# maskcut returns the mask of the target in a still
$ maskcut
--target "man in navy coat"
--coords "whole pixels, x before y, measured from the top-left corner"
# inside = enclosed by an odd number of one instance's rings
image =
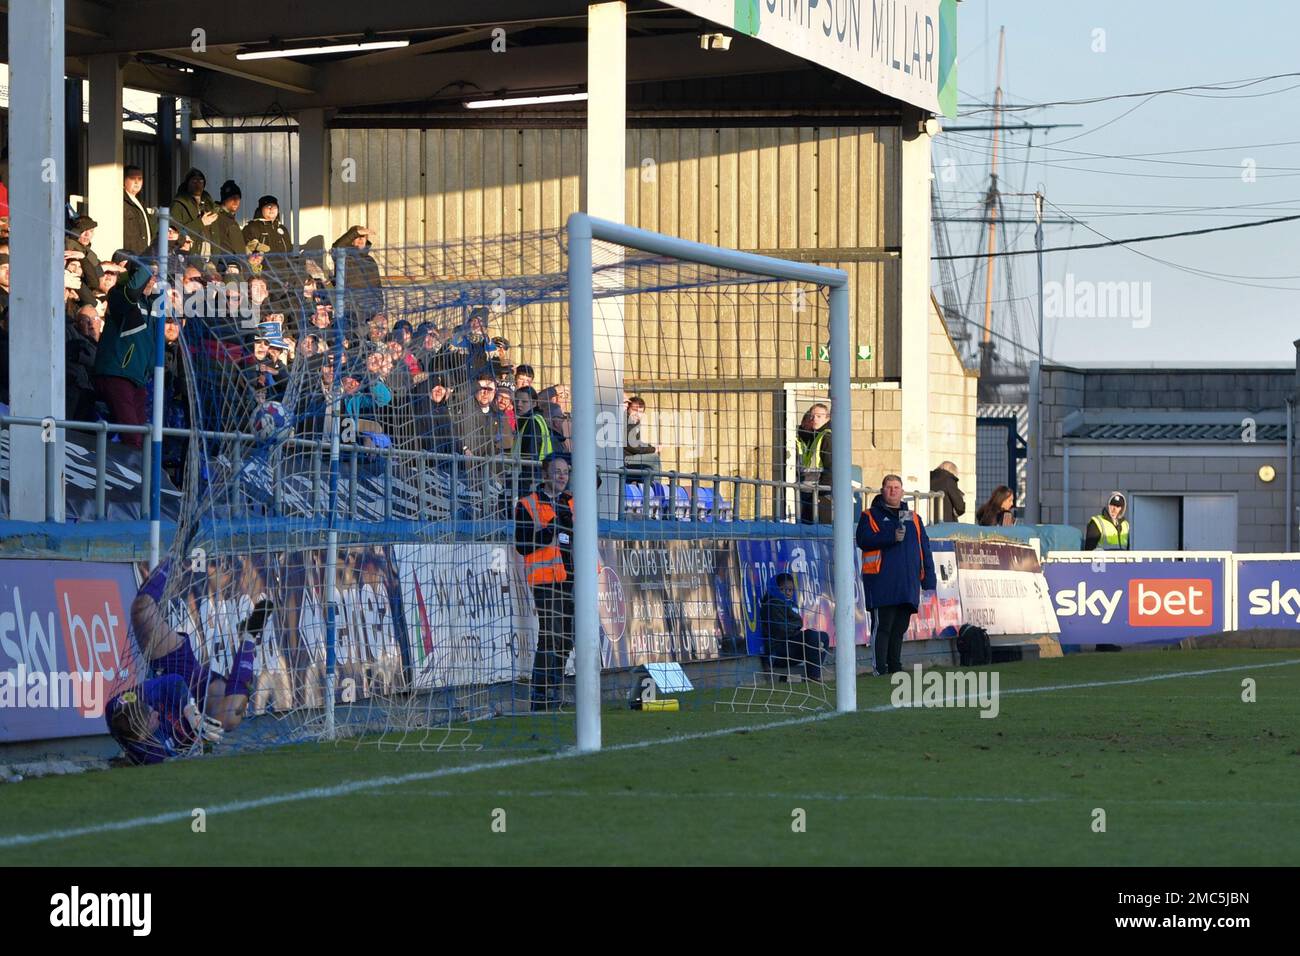
[[[920,603],[920,591],[935,589],[935,570],[928,536],[918,516],[902,504],[903,486],[900,476],[890,474],[883,477],[881,491],[859,520],[856,536],[857,546],[863,550],[862,574],[867,609],[874,610],[875,624],[873,639],[877,675],[902,671],[901,654],[903,637]]]

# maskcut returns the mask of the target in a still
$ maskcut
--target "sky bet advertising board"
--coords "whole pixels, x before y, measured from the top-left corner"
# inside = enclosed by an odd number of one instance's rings
[[[1221,559],[1194,561],[1144,561],[1126,562],[1101,560],[1086,562],[1050,562],[1044,565],[1063,644],[1126,644],[1171,643],[1187,637],[1218,633],[1224,630],[1225,562]]]
[[[108,698],[138,680],[127,612],[137,589],[132,565],[18,560],[0,560],[0,741],[16,741],[106,733],[103,712]]]
[[[1251,560],[1238,558],[1236,568],[1237,629],[1262,628],[1300,628],[1300,560]]]

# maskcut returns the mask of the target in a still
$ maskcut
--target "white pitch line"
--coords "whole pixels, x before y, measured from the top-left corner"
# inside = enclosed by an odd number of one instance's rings
[[[856,802],[998,803],[1027,804],[1085,802],[1092,804],[1097,799],[1086,795],[1026,797],[990,795],[968,795],[948,796],[868,793],[856,794],[817,793],[707,792],[692,793],[614,790],[610,791],[593,791],[577,789],[553,790],[477,790],[461,791],[443,790],[388,792],[379,796],[461,799],[490,797],[503,799],[524,798],[610,799],[633,798],[660,800],[696,799],[729,801],[754,798],[787,801],[796,805],[801,802]],[[1126,799],[1107,799],[1106,803],[1119,805],[1280,807],[1293,810],[1300,809],[1300,805],[1293,801],[1161,799]]]
[[[218,805],[205,809],[206,816],[234,813],[307,800],[326,799],[371,790],[495,769],[502,769],[596,755],[571,749],[549,754],[521,757],[386,777],[380,777]],[[192,810],[182,810],[82,827],[0,837],[0,849],[163,824],[192,820]],[[667,737],[654,740],[625,743],[604,748],[601,753],[620,751],[719,737],[737,733],[793,726],[831,719],[840,715],[836,713],[824,713],[795,719]]]
[[[291,803],[331,798],[407,784],[469,774],[485,770],[502,769],[598,755],[570,749],[551,754],[522,757],[357,781],[205,807],[206,816],[224,815]],[[0,849],[4,849],[191,820],[193,811],[188,809],[79,827],[0,837]],[[612,745],[597,753],[621,752],[815,723],[847,715],[831,712],[784,720]],[[1186,677],[1195,677],[1246,670],[1255,670],[1300,664],[1300,658],[1286,661],[1152,675],[1146,677],[1022,688],[1005,691],[1001,695],[1041,693],[1093,687],[1139,684]],[[899,708],[887,703],[854,713],[880,713],[913,708]]]
[[[1300,658],[1284,661],[1191,671],[1174,672],[1137,678],[1020,688],[992,693],[990,697],[1002,697],[1011,695],[1028,694],[1147,683],[1171,679],[1202,676],[1246,670],[1255,670],[1300,664]],[[943,698],[942,704],[964,703],[978,699],[978,693]],[[894,710],[905,710],[919,709],[915,706],[899,707],[889,704],[869,708],[866,713],[879,713]]]
[[[424,791],[388,792],[380,796],[414,796],[436,798],[486,797],[506,799],[519,798],[565,798],[576,799],[601,798],[637,798],[657,800],[694,799],[716,800],[763,799],[816,802],[838,802],[884,800],[928,802],[1027,803],[1053,802],[1067,798],[1042,797],[962,796],[950,797],[874,794],[801,794],[746,792],[712,792],[690,793],[643,791],[532,790],[528,791],[502,790],[465,791],[434,790]],[[1278,804],[1293,807],[1296,804]]]

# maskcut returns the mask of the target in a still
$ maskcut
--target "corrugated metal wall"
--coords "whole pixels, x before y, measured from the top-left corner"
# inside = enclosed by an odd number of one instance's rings
[[[723,247],[760,250],[875,249],[899,245],[897,183],[898,131],[894,128],[705,128],[628,130],[627,223]],[[671,293],[625,300],[626,383],[647,397],[658,414],[692,430],[692,439],[665,447],[665,467],[783,476],[785,438],[784,381],[826,381],[830,367],[818,358],[825,341],[826,303],[811,298],[802,312],[777,299],[737,301],[718,294]],[[331,135],[331,200],[334,236],[359,223],[378,229],[377,246],[389,248],[562,228],[569,213],[579,209],[584,189],[585,131],[578,129],[335,129]],[[851,275],[856,344],[870,347],[870,358],[855,358],[855,377],[898,376],[898,260],[837,262],[830,251],[823,263],[845,268]],[[503,318],[502,331],[516,344],[514,358],[548,370],[567,369],[567,344],[562,309],[538,306]]]
[[[202,170],[207,179],[207,189],[216,201],[219,197],[220,184],[231,178],[241,187],[242,203],[238,218],[242,222],[252,218],[256,201],[262,195],[275,195],[280,201],[281,217],[290,228],[294,238],[298,237],[296,215],[298,204],[294,175],[297,169],[298,153],[298,135],[292,131],[224,133],[198,133],[201,124],[197,124],[191,151],[191,164]],[[177,183],[183,173],[182,169],[177,176]]]
[[[628,131],[627,223],[730,248],[774,250],[898,246],[897,193],[886,186],[897,178],[898,130],[891,128],[806,128],[774,129],[645,129]],[[573,129],[519,130],[438,129],[410,130],[340,129],[331,134],[333,233],[339,236],[353,223],[378,229],[380,244],[390,247],[561,228],[568,214],[579,208],[583,189],[585,131]],[[794,321],[771,322],[775,335],[747,336],[732,332],[733,363],[705,355],[705,368],[695,365],[699,344],[691,340],[676,364],[684,378],[713,373],[721,377],[816,379],[826,376],[826,364],[805,359],[807,346],[819,344],[813,330]],[[872,346],[872,358],[857,361],[854,374],[863,377],[898,375],[898,261],[838,263],[831,254],[824,262],[848,269],[853,283],[858,344]],[[744,357],[733,353],[735,343],[746,345]]]

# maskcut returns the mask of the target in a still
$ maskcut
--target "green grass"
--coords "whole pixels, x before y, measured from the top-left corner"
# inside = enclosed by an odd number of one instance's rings
[[[859,680],[859,714],[774,729],[757,729],[780,715],[744,717],[701,708],[657,715],[610,709],[603,718],[606,747],[732,728],[738,733],[386,784],[378,778],[436,772],[499,760],[537,758],[536,751],[437,754],[312,746],[233,757],[34,780],[0,787],[0,864],[792,864],[1295,865],[1300,862],[1300,664],[1297,652],[1208,651],[1095,655],[1002,666],[1000,716],[982,720],[975,709],[868,710],[888,703],[890,687],[882,678]],[[4,838],[179,812],[184,816],[167,822],[6,847]],[[375,783],[361,792],[233,811],[220,806],[354,781]],[[1246,668],[1158,681],[1020,693],[1034,688],[1132,680],[1176,671]],[[207,833],[192,833],[189,810],[208,808]],[[1257,703],[1242,702],[1242,679],[1257,682]],[[806,833],[791,832],[794,809],[806,811]],[[1094,808],[1106,811],[1106,833],[1092,832]],[[506,833],[492,833],[493,810],[505,810]]]

